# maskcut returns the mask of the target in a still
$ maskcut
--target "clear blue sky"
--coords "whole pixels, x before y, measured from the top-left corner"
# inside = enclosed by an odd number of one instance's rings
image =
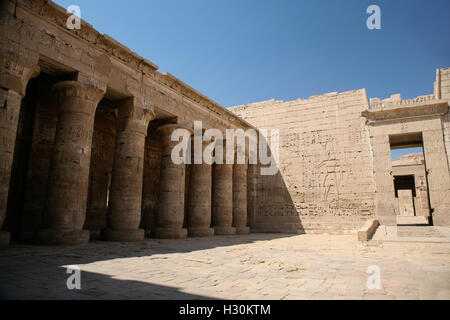
[[[80,5],[82,17],[100,31],[109,35],[159,66],[161,72],[169,72],[225,107],[276,98],[290,100],[328,92],[367,88],[368,96],[385,98],[394,93],[401,93],[404,99],[432,93],[436,67],[450,67],[450,0],[415,1],[411,0],[380,1],[350,0],[341,1],[329,0],[150,0],[58,0],[54,1],[66,8],[72,4]],[[382,17],[382,30],[371,30],[366,29],[366,9],[371,4],[380,5]]]

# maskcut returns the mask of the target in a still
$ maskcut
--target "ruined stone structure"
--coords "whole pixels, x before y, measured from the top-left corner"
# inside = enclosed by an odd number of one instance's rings
[[[1,1],[0,17],[0,231],[0,246],[7,246],[10,239],[45,244],[80,244],[92,239],[111,241],[140,241],[145,237],[172,238],[242,234],[250,232],[351,232],[370,218],[377,217],[382,224],[395,225],[399,206],[395,193],[394,177],[401,168],[392,168],[389,149],[407,146],[423,146],[425,161],[417,171],[406,173],[417,176],[416,188],[421,192],[416,208],[436,225],[450,225],[450,181],[449,177],[450,121],[448,110],[450,97],[450,69],[438,69],[434,94],[412,100],[401,100],[399,94],[385,100],[367,98],[365,89],[339,93],[332,93],[289,102],[274,100],[226,109],[168,73],[160,73],[157,66],[82,21],[80,29],[69,30],[66,26],[68,15],[64,9],[47,0]],[[169,157],[176,143],[170,136],[178,127],[192,131],[194,121],[202,121],[203,128],[230,129],[280,129],[280,168],[276,175],[261,175],[259,165],[249,164],[247,155],[245,164],[174,164]]]
[[[395,176],[414,175],[416,188],[414,200],[416,215],[428,217],[434,225],[450,225],[450,179],[449,175],[450,129],[449,107],[450,95],[450,68],[438,69],[433,94],[403,101],[399,94],[383,100],[376,98],[368,100],[365,89],[339,93],[335,92],[289,102],[273,100],[233,107],[232,111],[258,128],[274,128],[280,130],[280,174],[276,176],[256,176],[256,199],[252,226],[255,231],[273,232],[303,230],[310,232],[321,232],[338,233],[351,232],[369,218],[377,218],[383,225],[396,226],[399,209],[395,189]],[[424,163],[413,166],[392,166],[390,150],[404,147],[424,147]]]
[[[427,178],[423,153],[405,155],[392,162],[392,166],[394,179],[394,186],[397,198],[399,202],[396,208],[396,215],[419,216],[425,217],[429,220],[430,214],[428,196],[428,191]],[[401,201],[401,194],[403,194],[407,201],[403,207]]]
[[[162,238],[182,238],[188,236],[208,236],[248,231],[247,222],[247,166],[219,165],[174,165],[170,156],[176,142],[171,141],[171,133],[178,128],[193,129],[193,121],[202,121],[202,127],[220,129],[225,136],[225,129],[250,129],[250,125],[229,111],[169,74],[158,72],[158,67],[107,36],[98,32],[83,21],[80,29],[70,30],[65,26],[69,16],[64,9],[50,1],[39,0],[1,1],[0,34],[1,73],[0,78],[0,169],[0,244],[6,246],[10,238],[44,244],[77,244],[87,242],[90,238],[111,241],[142,241],[145,235]],[[233,192],[239,193],[233,202]],[[233,180],[235,170],[239,176]]]

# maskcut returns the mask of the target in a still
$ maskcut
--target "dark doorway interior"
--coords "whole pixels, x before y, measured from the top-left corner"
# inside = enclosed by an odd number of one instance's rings
[[[408,175],[404,176],[394,176],[395,197],[398,198],[398,190],[411,190],[412,192],[412,196],[416,198],[416,190],[414,176],[412,175]]]

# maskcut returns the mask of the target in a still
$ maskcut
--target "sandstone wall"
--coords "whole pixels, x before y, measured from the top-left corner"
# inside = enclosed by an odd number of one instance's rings
[[[230,108],[231,111],[258,128],[279,129],[280,135],[280,170],[278,175],[272,176],[256,175],[256,201],[248,201],[256,205],[253,227],[256,231],[286,232],[304,229],[308,232],[327,232],[338,233],[353,230],[374,214],[374,202],[373,198],[374,188],[372,159],[369,132],[360,113],[368,109],[367,92],[363,89],[341,93],[331,93],[304,100],[297,100],[288,102],[273,100]]]
[[[445,68],[437,71],[437,79],[436,83],[437,83],[440,96],[441,99],[450,102],[450,68]],[[444,139],[449,167],[450,169],[450,156],[449,158],[450,150],[450,113],[448,113],[444,116],[443,121]]]

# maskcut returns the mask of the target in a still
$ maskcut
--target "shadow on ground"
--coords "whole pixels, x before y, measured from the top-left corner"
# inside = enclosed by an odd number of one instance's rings
[[[49,246],[50,247],[17,244],[13,244],[10,248],[0,251],[0,299],[174,299],[178,300],[189,299],[212,299],[212,297],[195,295],[182,292],[179,288],[159,285],[127,279],[127,275],[123,274],[123,280],[120,274],[113,277],[103,274],[89,272],[82,270],[82,290],[68,290],[66,285],[67,279],[72,275],[67,273],[66,266],[87,264],[95,262],[126,258],[147,257],[160,254],[183,253],[198,251],[221,247],[225,247],[260,241],[266,241],[293,236],[288,234],[252,234],[244,236],[218,236],[210,238],[191,238],[180,240],[167,240],[147,239],[143,242],[133,243],[123,243],[96,241],[83,245],[69,247]]]

